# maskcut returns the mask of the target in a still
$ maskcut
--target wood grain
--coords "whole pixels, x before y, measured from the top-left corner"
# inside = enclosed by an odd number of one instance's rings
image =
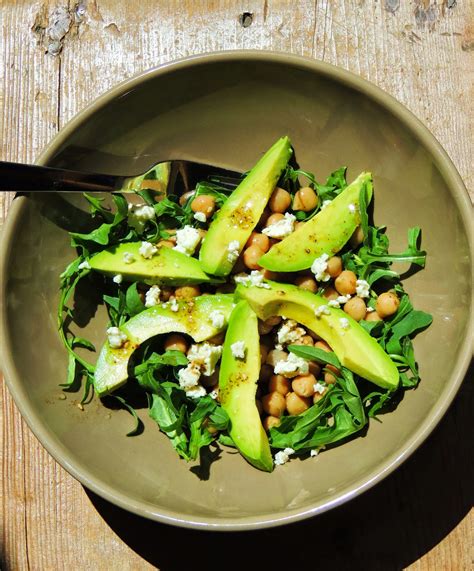
[[[128,2],[124,0],[55,1],[3,0],[0,6],[0,160],[33,161],[61,126],[100,94],[119,81],[158,64],[191,54],[227,49],[252,48],[285,51],[321,59],[355,72],[385,89],[405,105],[428,126],[447,151],[474,197],[473,152],[473,94],[474,6],[473,1],[325,0],[292,2],[280,0],[184,0]],[[465,387],[436,432],[416,455],[388,480],[358,500],[320,518],[281,530],[270,530],[256,534],[210,536],[161,526],[125,513],[87,492],[49,457],[25,425],[2,382],[2,569],[115,569],[126,570],[202,568],[186,554],[176,561],[175,550],[212,553],[214,558],[202,557],[206,569],[213,569],[220,555],[241,546],[230,568],[249,564],[238,553],[267,553],[264,546],[294,541],[311,547],[300,550],[294,561],[284,554],[270,564],[275,568],[314,561],[341,569],[469,570],[473,519],[471,511],[472,453],[466,440],[472,407],[472,390]],[[6,193],[0,197],[0,222],[4,219],[12,197]],[[269,564],[271,559],[254,556],[254,564]],[[55,35],[50,31],[53,22],[62,32]],[[244,28],[238,17],[248,11]]]

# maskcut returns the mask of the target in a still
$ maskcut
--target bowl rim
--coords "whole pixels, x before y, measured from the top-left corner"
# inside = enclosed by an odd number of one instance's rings
[[[278,526],[317,515],[338,506],[368,490],[381,481],[405,461],[429,436],[449,408],[461,385],[471,360],[473,324],[469,323],[466,337],[463,342],[451,379],[438,398],[437,405],[404,444],[367,474],[339,491],[329,499],[315,502],[307,507],[257,516],[215,518],[190,516],[167,509],[155,509],[147,502],[129,498],[125,493],[119,492],[78,463],[59,440],[43,423],[28,399],[13,359],[6,319],[5,294],[7,281],[6,272],[13,235],[26,204],[26,197],[19,197],[13,201],[4,225],[0,247],[0,350],[2,367],[7,386],[23,418],[42,445],[61,466],[83,485],[106,500],[128,511],[155,521],[182,527],[215,531],[241,531]],[[123,95],[141,83],[178,70],[222,61],[274,63],[302,69],[325,77],[359,91],[386,109],[417,137],[434,159],[458,208],[464,225],[468,231],[471,268],[473,255],[471,203],[466,187],[450,158],[435,137],[421,121],[399,101],[369,81],[346,70],[316,59],[282,52],[259,50],[229,50],[193,55],[168,62],[137,74],[119,83],[95,99],[67,123],[55,136],[35,162],[44,165],[48,163],[71,133],[112,100]]]

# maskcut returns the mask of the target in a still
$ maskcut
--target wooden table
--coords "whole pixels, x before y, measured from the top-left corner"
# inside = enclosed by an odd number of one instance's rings
[[[57,131],[88,103],[117,82],[152,66],[191,54],[225,49],[256,48],[292,52],[333,63],[363,76],[388,91],[415,113],[434,133],[453,160],[470,191],[474,191],[473,167],[473,96],[474,4],[472,0],[287,0],[184,0],[180,1],[70,0],[2,0],[0,7],[0,159],[32,162]],[[176,529],[143,520],[114,507],[83,488],[47,455],[20,417],[7,390],[3,385],[2,494],[2,569],[67,570],[110,570],[248,568],[294,569],[300,564],[345,569],[466,570],[470,568],[473,518],[472,513],[472,386],[465,384],[451,409],[427,443],[394,474],[362,497],[330,513],[290,527],[247,534],[210,534]],[[11,197],[0,197],[0,219],[5,217]]]

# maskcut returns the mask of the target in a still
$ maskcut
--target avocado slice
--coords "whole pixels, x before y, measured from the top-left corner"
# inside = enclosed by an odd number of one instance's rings
[[[246,299],[261,320],[277,315],[292,319],[312,330],[331,346],[342,365],[364,378],[385,389],[395,390],[400,382],[397,367],[374,338],[369,335],[358,323],[342,310],[327,306],[327,300],[321,296],[288,284],[284,284],[268,281],[269,289],[252,286],[239,285],[235,291],[236,299]],[[324,312],[318,317],[314,311],[323,306]]]
[[[200,260],[202,269],[207,273],[219,276],[225,276],[230,273],[240,253],[254,228],[257,224],[270,197],[292,153],[291,143],[288,137],[283,137],[276,142],[263,156],[228,198],[210,225],[200,250]]]
[[[154,284],[169,285],[186,285],[204,283],[216,283],[216,279],[206,274],[202,269],[198,260],[173,249],[159,246],[156,253],[151,258],[144,258],[140,253],[141,242],[127,242],[104,250],[93,256],[89,261],[90,266],[94,270],[109,276],[121,274],[124,281],[139,281],[150,285]]]
[[[257,384],[260,368],[260,349],[257,317],[246,300],[241,300],[234,309],[230,317],[222,354],[219,381],[219,392],[221,405],[226,410],[231,422],[230,435],[239,450],[249,463],[259,469],[270,472],[273,470],[273,461],[267,436],[261,422],[259,413],[255,403]],[[232,344],[244,341],[245,346],[244,351],[244,358],[236,358],[232,350]]]
[[[307,222],[299,227],[291,234],[280,242],[276,244],[265,254],[259,259],[259,264],[268,270],[282,272],[291,272],[310,268],[315,259],[323,254],[334,255],[345,245],[361,221],[359,207],[359,199],[361,190],[365,187],[368,194],[368,203],[371,198],[373,189],[371,172],[363,172],[333,200],[322,210]]]
[[[103,396],[122,386],[128,378],[128,366],[130,357],[140,344],[154,336],[172,332],[187,333],[197,342],[205,341],[217,334],[225,328],[233,307],[233,297],[230,293],[210,296],[199,296],[188,302],[170,303],[161,304],[150,308],[133,317],[118,329],[127,336],[127,340],[121,348],[112,348],[107,340],[103,346],[99,355],[94,376],[94,388],[99,396]],[[220,311],[225,316],[224,325],[218,328],[213,325],[209,317],[212,311]]]

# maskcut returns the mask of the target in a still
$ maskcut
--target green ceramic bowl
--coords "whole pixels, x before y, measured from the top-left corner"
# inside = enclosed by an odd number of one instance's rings
[[[320,178],[341,165],[348,165],[349,178],[364,170],[373,170],[375,182],[375,223],[388,225],[394,251],[405,246],[407,228],[418,224],[423,230],[423,244],[429,253],[426,269],[406,281],[415,306],[434,313],[434,324],[415,340],[422,380],[418,390],[408,392],[396,411],[383,417],[383,423],[372,422],[368,434],[305,461],[295,460],[267,475],[252,468],[237,454],[224,451],[206,480],[200,480],[176,454],[167,440],[143,414],[146,429],[140,437],[126,438],[131,419],[126,412],[107,410],[97,399],[82,412],[76,405],[81,396],[69,393],[66,400],[59,400],[68,358],[57,335],[56,314],[59,274],[73,255],[66,232],[49,220],[52,209],[63,224],[68,216],[59,204],[40,204],[26,197],[15,199],[1,239],[0,282],[2,366],[12,395],[32,431],[60,464],[88,488],[117,505],[148,518],[181,526],[218,530],[250,529],[277,525],[319,514],[348,500],[374,485],[396,468],[424,441],[448,408],[462,382],[471,354],[470,306],[471,302],[470,241],[472,237],[470,201],[459,175],[438,142],[410,112],[378,88],[346,71],[316,61],[282,54],[242,51],[193,57],[154,69],[122,84],[103,95],[65,127],[39,159],[40,164],[124,174],[137,173],[155,161],[171,158],[188,158],[244,170],[249,168],[262,151],[283,134],[290,135],[302,167],[316,172]],[[100,345],[104,337],[105,315],[100,311],[88,324],[84,317],[84,335]],[[65,198],[85,208],[79,195]]]

